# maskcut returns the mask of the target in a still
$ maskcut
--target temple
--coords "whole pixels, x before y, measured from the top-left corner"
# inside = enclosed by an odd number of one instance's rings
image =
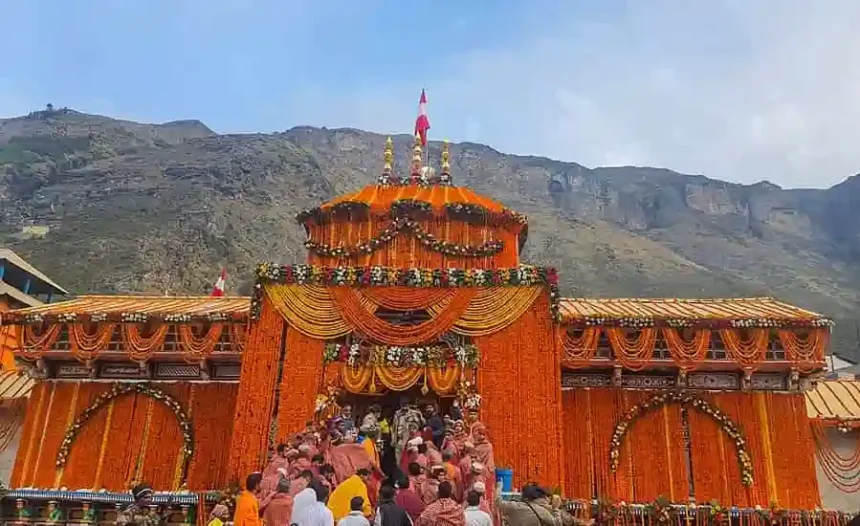
[[[260,264],[252,297],[81,296],[67,302],[32,306],[5,314],[0,324],[15,328],[17,360],[35,380],[7,500],[18,500],[16,509],[44,515],[46,498],[68,500],[66,516],[81,519],[84,503],[117,498],[137,481],[147,481],[160,491],[178,492],[187,506],[203,506],[208,491],[228,488],[264,465],[272,446],[346,402],[355,407],[404,396],[436,401],[444,408],[456,398],[470,419],[487,425],[499,468],[511,468],[515,488],[531,480],[556,489],[582,510],[610,509],[635,516],[661,498],[689,510],[722,505],[758,518],[761,508],[814,523],[823,503],[816,472],[842,482],[841,491],[856,491],[857,474],[850,474],[840,448],[835,461],[822,444],[832,428],[857,442],[859,414],[830,418],[816,397],[832,322],[826,317],[771,298],[711,299],[597,299],[560,297],[556,269],[527,265],[519,257],[529,229],[527,217],[452,181],[449,144],[441,145],[439,171],[427,166],[420,138],[415,139],[409,173],[393,173],[394,144],[387,142],[377,183],[297,214],[307,233],[307,262],[293,265]],[[827,516],[837,524],[846,517],[835,512]]]

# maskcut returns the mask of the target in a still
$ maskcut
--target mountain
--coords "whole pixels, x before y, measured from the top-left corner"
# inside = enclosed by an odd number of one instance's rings
[[[303,262],[305,234],[293,218],[299,210],[373,182],[381,169],[385,136],[358,130],[299,127],[275,134],[218,135],[198,121],[143,124],[60,109],[0,121],[0,245],[8,245],[66,287],[77,292],[207,293],[223,264],[230,271],[230,292],[248,293],[257,261]],[[468,186],[530,216],[529,239],[522,256],[526,262],[555,265],[561,271],[563,292],[568,295],[704,297],[772,295],[837,318],[834,346],[841,354],[860,358],[857,321],[860,313],[860,175],[826,190],[790,190],[767,182],[739,185],[662,169],[639,167],[591,168],[544,158],[506,155],[482,144],[452,144],[452,173],[457,183]],[[394,136],[396,171],[405,172],[410,155],[411,136]],[[438,159],[440,144],[430,143],[430,159]]]

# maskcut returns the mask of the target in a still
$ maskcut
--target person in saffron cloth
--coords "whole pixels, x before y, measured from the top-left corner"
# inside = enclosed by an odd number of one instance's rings
[[[345,516],[350,512],[350,502],[353,497],[362,497],[364,500],[364,507],[363,512],[366,517],[370,517],[372,513],[367,487],[367,483],[371,474],[369,469],[359,469],[356,473],[339,484],[332,493],[328,502],[328,506],[332,513],[335,520],[339,520]]]
[[[461,501],[464,495],[462,478],[458,467],[454,463],[454,453],[445,449],[442,453],[443,466],[445,470],[447,480],[451,481],[454,488],[455,500]]]
[[[463,508],[452,498],[453,494],[453,490],[452,485],[446,481],[440,484],[438,490],[438,499],[424,509],[415,526],[465,526],[465,517]]]
[[[293,505],[293,497],[289,495],[290,489],[290,481],[286,478],[282,478],[277,485],[276,491],[264,508],[263,513],[263,519],[266,526],[289,526],[291,522],[291,518]]]
[[[485,484],[486,484],[488,493],[492,495],[494,493],[496,468],[494,460],[494,454],[493,447],[489,440],[488,434],[486,428],[482,422],[475,422],[472,427],[472,435],[477,459],[484,467]]]
[[[378,493],[380,483],[384,479],[384,475],[381,471],[380,460],[380,456],[377,449],[376,440],[379,430],[378,424],[373,424],[375,425],[362,427],[365,437],[361,444],[370,459],[372,474],[367,483],[371,509],[375,508],[376,502],[376,497]],[[377,407],[377,411],[382,412]]]
[[[257,498],[262,480],[262,474],[258,472],[248,475],[246,482],[246,489],[242,492],[237,500],[235,513],[233,522],[235,526],[262,526],[259,510],[259,504]]]

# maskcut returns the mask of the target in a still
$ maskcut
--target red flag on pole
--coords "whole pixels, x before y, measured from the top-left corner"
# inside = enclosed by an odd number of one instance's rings
[[[226,269],[222,269],[221,275],[216,282],[211,293],[211,297],[221,297],[225,295],[225,291],[227,275]]]
[[[419,114],[416,120],[415,127],[415,134],[420,136],[422,146],[426,147],[427,143],[427,132],[430,128],[430,124],[426,109],[427,101],[425,91],[422,89],[419,105]]]

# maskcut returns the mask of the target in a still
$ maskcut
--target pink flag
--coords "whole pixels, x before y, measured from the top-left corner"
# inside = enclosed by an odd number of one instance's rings
[[[427,143],[427,132],[430,128],[430,124],[426,109],[427,101],[425,91],[422,89],[419,105],[419,114],[416,120],[415,127],[415,134],[420,136],[422,146],[426,147]]]
[[[227,275],[226,269],[222,269],[221,275],[216,282],[211,293],[211,297],[221,297],[225,295],[225,291]]]

